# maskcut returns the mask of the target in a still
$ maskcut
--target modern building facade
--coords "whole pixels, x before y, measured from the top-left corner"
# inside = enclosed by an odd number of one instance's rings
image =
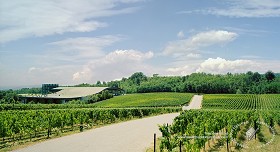
[[[108,90],[111,94],[115,95],[119,95],[124,94],[124,90],[123,90],[119,88],[99,87],[61,87],[60,88],[58,84],[43,84],[42,87],[42,94],[37,94],[33,95],[25,94],[20,95],[20,98],[23,103],[27,103],[31,102],[38,103],[57,103],[55,104],[70,102],[68,101],[75,100],[86,100],[88,96],[89,96],[100,93],[103,91]]]

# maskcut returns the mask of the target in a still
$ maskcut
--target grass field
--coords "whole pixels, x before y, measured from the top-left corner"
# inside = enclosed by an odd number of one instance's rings
[[[129,94],[121,96],[117,96],[113,98],[103,101],[94,104],[95,106],[100,107],[108,107],[112,108],[123,107],[157,107],[176,106],[181,106],[185,104],[189,103],[193,95],[194,94],[188,93],[147,93],[143,94]]]

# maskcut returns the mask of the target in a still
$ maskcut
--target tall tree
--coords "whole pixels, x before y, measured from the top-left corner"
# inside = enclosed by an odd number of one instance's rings
[[[271,71],[269,71],[265,73],[265,78],[266,76],[267,81],[271,81],[275,79],[275,74]]]
[[[141,85],[139,84],[143,81],[146,81],[147,80],[147,76],[145,75],[141,72],[137,72],[135,73],[132,75],[130,75],[132,76],[128,78],[134,82],[134,84]]]

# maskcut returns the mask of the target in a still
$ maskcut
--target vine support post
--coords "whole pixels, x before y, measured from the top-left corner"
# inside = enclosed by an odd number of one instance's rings
[[[257,124],[255,119],[254,121],[254,129],[256,132],[257,128]],[[254,135],[255,137],[255,141],[256,139],[256,133]]]
[[[227,144],[227,152],[229,152],[229,146],[228,142],[229,144],[228,136],[226,140]],[[226,127],[226,134],[228,134],[228,129]]]
[[[204,127],[203,134],[204,138],[206,136],[205,129],[205,125]],[[203,146],[204,147],[204,151],[206,151],[205,142]]]
[[[156,152],[156,133],[154,133],[154,152]]]
[[[180,139],[180,152],[182,152],[182,141]]]

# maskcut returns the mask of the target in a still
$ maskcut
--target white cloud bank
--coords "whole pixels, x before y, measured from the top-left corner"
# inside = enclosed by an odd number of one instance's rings
[[[202,48],[214,45],[222,45],[229,42],[233,41],[238,35],[237,33],[221,30],[212,30],[210,31],[202,32],[195,35],[189,38],[175,41],[169,42],[163,51],[164,55],[170,55],[179,56],[184,55],[188,57],[196,57],[194,58],[200,57],[199,51]]]
[[[169,68],[168,67],[166,71],[167,75],[170,75],[179,76],[177,75],[181,76],[188,75],[192,73],[196,70],[196,68],[195,70],[196,66],[190,65],[186,65],[181,67],[175,67]]]
[[[218,57],[216,59],[210,58],[201,63],[199,67],[196,71],[197,72],[203,72],[217,74],[224,74],[229,72],[234,73],[240,73],[250,71],[254,69],[259,69],[257,68],[261,65],[259,63],[251,60],[239,60],[241,59],[235,60],[228,60]]]
[[[183,66],[179,66],[166,69],[167,74],[172,75],[181,75],[181,76],[190,74],[196,72],[202,72],[214,74],[225,74],[229,72],[232,73],[245,73],[249,71],[254,71],[262,73],[268,72],[266,71],[271,70],[275,72],[279,72],[280,66],[280,61],[267,60],[245,59],[228,60],[220,57],[216,57],[218,58],[208,58],[208,59],[195,62],[191,62]]]
[[[94,82],[98,80],[107,81],[129,76],[135,72],[140,71],[142,71],[146,73],[151,73],[154,69],[153,67],[146,63],[145,62],[150,59],[154,56],[153,52],[149,51],[144,53],[136,50],[116,50],[101,58],[90,62],[84,66],[83,70],[74,73],[73,75],[73,79],[76,83],[89,82]]]
[[[129,7],[118,9],[117,7],[119,3],[131,3],[136,2],[141,0],[75,0],[71,1],[59,0],[14,0],[10,1],[8,0],[6,1],[1,1],[0,10],[1,11],[0,24],[1,29],[0,30],[0,43],[3,43],[23,38],[37,36],[35,37],[39,37],[56,34],[61,34],[67,32],[86,32],[93,31],[101,27],[107,26],[107,24],[97,20],[101,17],[110,16],[120,14],[134,12],[137,8],[133,7]]]

